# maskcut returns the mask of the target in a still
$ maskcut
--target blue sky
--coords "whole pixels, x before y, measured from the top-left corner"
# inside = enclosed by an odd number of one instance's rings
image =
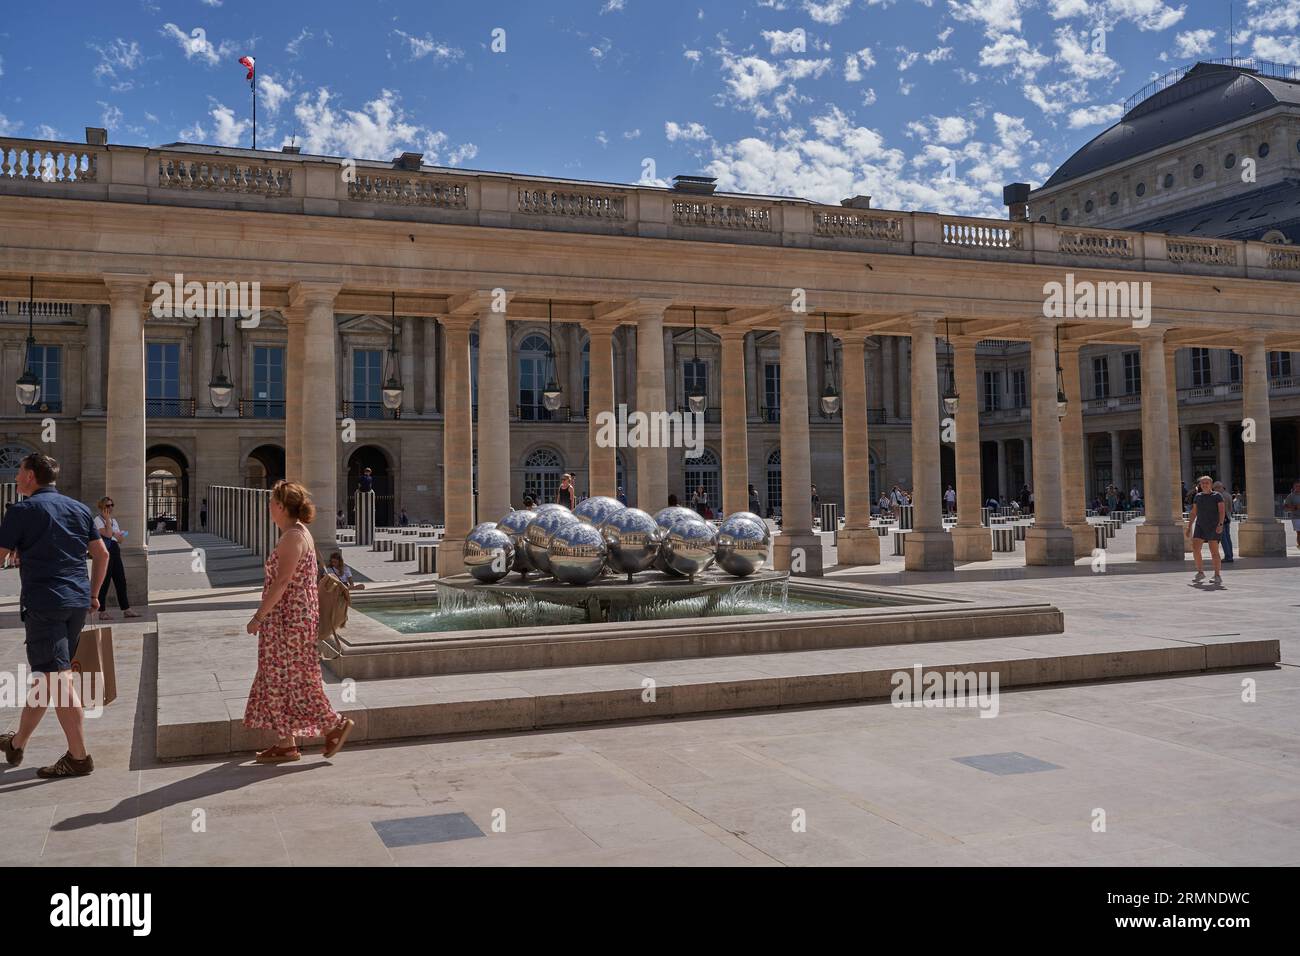
[[[110,142],[155,145],[179,140],[248,146],[250,98],[239,56],[256,56],[259,76],[258,146],[277,148],[295,136],[305,151],[382,160],[409,148],[440,164],[618,182],[667,181],[677,173],[717,175],[721,188],[834,201],[869,193],[875,206],[1001,216],[1001,186],[1016,179],[1039,183],[1069,154],[1118,118],[1124,99],[1158,74],[1196,60],[1228,55],[1228,4],[1210,0],[598,0],[464,3],[427,0],[261,0],[60,0],[54,4],[9,3],[0,33],[0,135],[81,140],[85,125],[110,127]],[[1300,0],[1237,0],[1234,52],[1300,64]]]

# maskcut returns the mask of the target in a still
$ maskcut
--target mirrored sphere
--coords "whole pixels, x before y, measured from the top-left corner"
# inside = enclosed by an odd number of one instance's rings
[[[535,506],[533,510],[539,514],[543,512],[557,510],[572,514],[572,512],[564,504],[554,503],[545,503]]]
[[[761,570],[767,560],[770,538],[770,532],[765,524],[760,524],[748,517],[748,513],[738,513],[727,518],[718,529],[716,545],[717,564],[729,574],[739,577],[747,576]]]
[[[724,523],[734,518],[747,518],[765,529],[769,528],[766,522],[760,515],[747,511],[738,511],[726,517]]]
[[[661,552],[665,564],[679,574],[693,576],[706,570],[715,558],[716,535],[714,529],[700,518],[696,516],[679,520],[672,525],[661,546]]]
[[[607,548],[601,534],[594,526],[577,521],[571,521],[557,528],[551,536],[548,552],[551,573],[558,580],[568,584],[583,585],[589,584],[599,576],[606,560]]]
[[[536,512],[531,510],[513,510],[503,517],[497,524],[498,529],[510,536],[514,550],[514,560],[512,570],[521,573],[525,573],[532,569],[523,535],[527,526],[536,516]]]
[[[551,573],[548,551],[552,536],[559,528],[578,522],[567,508],[540,511],[527,525],[524,534],[526,548],[530,564],[537,570],[547,573]]]
[[[624,508],[608,518],[600,527],[608,549],[608,564],[614,571],[624,574],[632,574],[649,569],[655,561],[664,532],[649,514],[637,508]]]
[[[626,506],[612,497],[601,496],[595,496],[586,499],[578,504],[573,513],[578,519],[598,528],[612,515],[623,510]]]
[[[658,525],[668,531],[674,522],[684,519],[693,519],[700,520],[699,514],[690,508],[678,506],[671,506],[661,510],[655,514],[654,519]]]
[[[463,548],[463,559],[472,576],[483,583],[493,583],[502,579],[509,573],[514,562],[515,550],[511,538],[492,522],[477,525],[466,538]]]

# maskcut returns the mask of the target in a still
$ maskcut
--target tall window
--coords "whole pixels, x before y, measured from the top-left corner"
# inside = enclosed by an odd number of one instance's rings
[[[1093,357],[1093,392],[1095,398],[1105,398],[1110,396],[1109,375],[1109,360],[1108,356]]]
[[[32,368],[40,379],[41,383],[40,401],[28,408],[28,412],[37,414],[61,411],[61,378],[62,350],[60,346],[37,346],[32,347],[28,357]]]
[[[524,462],[524,492],[533,497],[537,504],[556,502],[560,480],[563,473],[563,465],[558,454],[548,449],[536,449],[528,455]]]
[[[1001,371],[983,371],[983,411],[997,411],[1000,407],[1001,383]]]
[[[253,418],[283,418],[285,414],[284,369],[285,348],[273,346],[255,346],[253,350]]]
[[[383,418],[382,393],[382,382],[384,353],[380,350],[366,350],[358,349],[353,352],[353,389],[351,418]]]
[[[779,447],[769,455],[766,468],[767,500],[767,514],[763,517],[770,517],[781,511],[781,455]]]
[[[1125,395],[1136,395],[1141,394],[1141,375],[1140,352],[1136,351],[1124,352]]]
[[[1242,356],[1238,353],[1234,351],[1229,351],[1229,381],[1232,383],[1240,383],[1242,380]]]
[[[1026,372],[1022,369],[1016,369],[1011,371],[1011,379],[1013,402],[1013,407],[1018,409],[1026,407],[1027,403]]]
[[[589,403],[590,379],[590,339],[583,345],[582,356],[582,380],[583,384],[582,405],[582,410],[585,417],[590,418]]]
[[[180,415],[179,368],[180,343],[146,343],[146,409],[148,415],[170,416],[174,417]]]
[[[518,415],[521,420],[548,420],[552,414],[543,406],[543,393],[548,379],[548,342],[542,335],[528,335],[521,344],[519,354],[519,402]]]
[[[1291,353],[1287,351],[1274,351],[1268,353],[1269,375],[1270,379],[1289,377],[1292,373]]]
[[[697,388],[700,394],[708,395],[707,386],[707,365],[704,360],[687,359],[683,364],[682,369],[683,395],[681,404],[683,408],[687,407],[686,397],[696,393]]]
[[[766,421],[771,422],[779,421],[780,409],[780,365],[776,363],[766,363],[764,367],[764,417]]]
[[[469,336],[471,380],[471,401],[475,420],[477,420],[478,388],[478,371],[479,337],[477,331],[472,331]]]
[[[1207,348],[1191,348],[1191,357],[1192,387],[1205,387],[1211,385],[1213,379],[1211,365],[1211,351]]]
[[[720,471],[718,458],[710,449],[704,448],[701,455],[695,458],[684,457],[685,481],[685,489],[688,502],[698,487],[703,486],[708,500],[709,507],[716,513],[721,506],[720,487]]]

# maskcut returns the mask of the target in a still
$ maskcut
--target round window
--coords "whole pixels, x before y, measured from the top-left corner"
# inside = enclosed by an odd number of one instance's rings
[[[1224,167],[1227,169],[1232,169],[1236,163],[1236,157],[1234,153],[1228,153],[1224,160]]]
[[[1257,152],[1260,158],[1264,158],[1268,156],[1270,149],[1270,145],[1266,142],[1259,144]]]
[[[1202,164],[1197,164],[1193,170],[1193,178],[1199,179],[1203,177],[1204,172],[1204,168]]]
[[[1164,175],[1163,183],[1165,189],[1172,188],[1174,182],[1174,178],[1171,173],[1168,173]]]
[[[1140,197],[1144,196],[1146,189],[1145,183],[1139,183],[1136,187],[1135,191],[1137,196]]]
[[[1109,197],[1109,204],[1113,206],[1117,204],[1119,200],[1119,196],[1117,192],[1112,192]]]
[[[1094,208],[1094,204],[1092,200],[1088,200],[1085,204],[1085,213],[1091,213]]]
[[[1061,211],[1060,218],[1062,222],[1068,222],[1070,218],[1070,212],[1068,208],[1066,208]]]

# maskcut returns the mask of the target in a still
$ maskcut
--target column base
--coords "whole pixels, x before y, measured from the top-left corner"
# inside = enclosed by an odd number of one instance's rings
[[[127,583],[127,597],[132,608],[143,608],[149,604],[149,583],[148,550],[141,548],[126,548],[119,545]],[[110,581],[105,601],[112,606],[116,607],[116,591]]]
[[[1026,565],[1041,566],[1072,566],[1075,561],[1075,535],[1072,529],[1064,526],[1052,527],[1043,527],[1036,524],[1027,530],[1025,539]]]
[[[1074,536],[1074,553],[1076,558],[1091,557],[1093,551],[1096,547],[1096,532],[1093,525],[1086,522],[1068,525]]]
[[[773,543],[773,565],[776,570],[789,571],[792,575],[815,576],[823,576],[823,549],[820,535],[810,532],[783,533],[776,536]]]
[[[1247,557],[1285,557],[1287,553],[1288,539],[1288,529],[1278,521],[1258,522],[1248,520],[1239,524],[1237,528],[1238,544],[1237,554]]]
[[[966,527],[956,526],[950,532],[953,544],[954,560],[959,562],[988,561],[992,559],[991,535],[990,529],[983,527]]]
[[[463,559],[464,538],[454,539],[444,537],[437,550],[436,569],[439,577],[446,577],[462,573],[467,569]]]
[[[844,529],[837,534],[837,544],[838,566],[876,565],[880,564],[880,537],[876,530],[871,528],[861,529]]]
[[[1153,525],[1144,523],[1136,528],[1136,556],[1138,561],[1166,561],[1181,562],[1184,558],[1186,542],[1180,525]]]
[[[905,552],[905,569],[911,571],[954,571],[954,543],[951,533],[943,531],[919,531],[913,530],[906,535]]]

